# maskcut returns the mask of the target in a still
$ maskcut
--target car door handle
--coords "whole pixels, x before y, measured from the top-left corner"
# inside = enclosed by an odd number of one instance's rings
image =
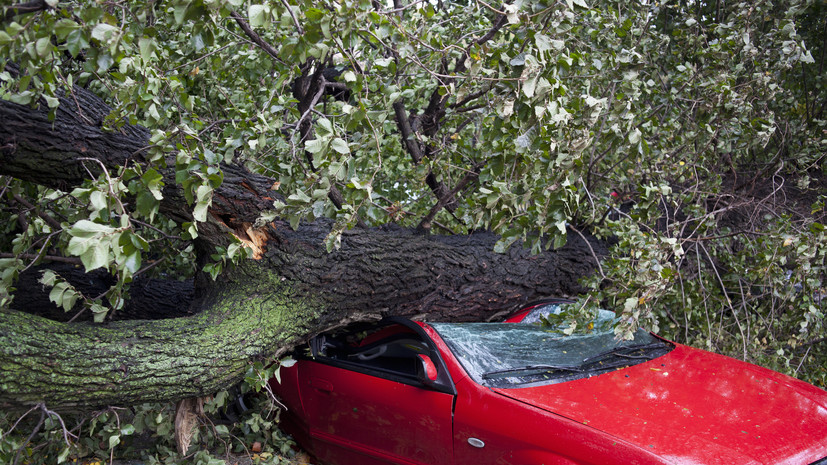
[[[328,392],[328,393],[333,391],[333,387],[332,383],[324,379],[312,377],[310,381],[312,387],[317,390],[324,392]]]
[[[467,441],[472,446],[476,448],[483,448],[486,444],[481,440],[477,438],[471,437],[469,437]]]

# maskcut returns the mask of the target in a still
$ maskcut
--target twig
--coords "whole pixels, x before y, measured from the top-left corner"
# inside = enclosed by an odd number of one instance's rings
[[[422,219],[417,228],[421,230],[425,230],[429,229],[437,213],[455,197],[457,193],[461,191],[468,184],[479,176],[479,170],[482,168],[483,164],[481,163],[476,166],[474,171],[468,173],[461,179],[450,193],[439,198],[436,204],[431,209],[427,215]]]
[[[0,434],[0,440],[4,439],[7,435],[11,433],[17,426],[28,414],[32,412],[38,408],[38,405],[35,405],[16,420],[9,430],[2,434]]]
[[[35,0],[10,6],[4,8],[5,11],[3,19],[3,23],[9,21],[16,16],[26,14],[33,13],[45,10],[49,8],[48,4],[43,0]]]
[[[16,451],[12,463],[13,465],[17,465],[20,453],[26,446],[27,444],[31,442],[34,437],[40,430],[44,422],[46,415],[45,408],[41,408],[41,415],[36,426],[33,429],[31,433],[27,438]],[[43,404],[38,404],[37,408],[38,407],[43,407]]]
[[[48,225],[57,230],[62,230],[61,224],[51,216],[37,210],[35,206],[18,194],[14,194],[13,199],[28,209],[33,211],[47,223]]]
[[[600,261],[594,250],[589,242],[586,238],[578,229],[571,225],[567,223],[567,227],[577,233],[586,244],[597,265],[602,278],[605,280],[606,276],[603,271]]]
[[[256,33],[252,29],[243,17],[238,12],[232,11],[231,16],[251,40],[273,58],[280,62],[284,63],[278,56],[277,50],[271,45],[265,41]]]
[[[33,260],[38,258],[41,259],[56,262],[78,265],[82,263],[80,259],[75,258],[58,256],[46,255],[41,256],[37,254],[30,254],[28,253],[24,254],[0,253],[0,258],[12,258],[29,259]]]
[[[304,33],[303,29],[297,19],[291,7],[286,0],[281,0],[282,3],[288,11],[299,34],[299,35],[303,35]]]
[[[711,256],[706,248],[702,243],[698,243],[699,247],[704,251],[709,261],[711,267],[721,287],[722,292],[733,315],[743,343],[743,360],[746,360],[748,355],[747,348],[747,342],[740,320],[737,315],[737,312],[732,305],[730,297],[728,296],[726,287],[717,269]]]

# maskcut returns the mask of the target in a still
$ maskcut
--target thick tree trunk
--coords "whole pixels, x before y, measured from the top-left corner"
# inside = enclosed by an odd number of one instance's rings
[[[9,409],[42,402],[63,410],[85,409],[109,405],[125,405],[146,401],[164,401],[204,395],[232,385],[242,377],[252,360],[273,355],[281,347],[297,341],[307,330],[303,325],[313,321],[313,314],[307,305],[289,296],[286,286],[266,270],[251,263],[235,272],[239,279],[228,279],[217,285],[205,299],[202,312],[193,317],[161,320],[139,320],[115,322],[105,326],[61,323],[13,310],[0,310],[0,408]]]
[[[151,401],[167,401],[208,394],[238,382],[254,360],[271,358],[313,333],[349,320],[392,315],[420,316],[435,320],[480,320],[514,309],[532,299],[556,295],[573,295],[581,290],[576,281],[593,269],[594,256],[578,237],[561,250],[532,257],[517,244],[506,254],[493,254],[495,236],[488,234],[447,237],[420,235],[400,228],[360,229],[344,232],[341,249],[327,254],[322,243],[331,226],[323,220],[294,230],[280,220],[253,231],[251,225],[263,209],[269,208],[277,194],[270,190],[274,181],[236,166],[224,168],[224,183],[215,193],[207,224],[198,225],[203,251],[225,239],[229,230],[256,248],[258,259],[224,272],[217,282],[198,281],[194,291],[194,316],[159,320],[118,321],[103,325],[61,323],[12,309],[0,309],[0,409],[19,408],[45,401],[52,409],[77,409]],[[112,170],[126,163],[143,163],[141,156],[148,142],[146,129],[128,125],[118,132],[101,131],[100,122],[109,111],[103,101],[79,88],[73,97],[62,99],[55,122],[49,121],[45,112],[0,100],[0,173],[66,190],[89,177],[81,158],[94,158]],[[167,170],[162,211],[178,221],[191,221],[191,214],[175,184],[172,170]],[[28,301],[15,302],[24,312]],[[93,172],[97,163],[86,163]],[[591,247],[602,253],[599,243]]]
[[[201,313],[192,317],[161,320],[118,321],[104,326],[60,323],[14,310],[0,311],[0,408],[11,408],[45,402],[52,408],[72,409],[178,399],[209,394],[238,382],[252,361],[271,358],[315,332],[347,321],[393,315],[419,316],[434,320],[480,320],[513,310],[529,300],[554,295],[568,295],[581,291],[576,280],[590,270],[594,262],[582,241],[573,241],[560,251],[534,256],[515,246],[508,255],[491,253],[496,236],[483,234],[461,237],[423,236],[404,230],[365,230],[346,233],[341,250],[328,254],[321,243],[329,228],[321,221],[293,231],[286,223],[275,222],[267,227],[268,248],[262,260],[247,262],[229,272],[197,297]]]
[[[69,190],[90,177],[89,173],[99,175],[102,165],[115,174],[120,166],[131,163],[146,164],[145,155],[149,145],[150,131],[140,126],[125,124],[116,131],[105,131],[101,125],[112,109],[97,96],[82,88],[76,87],[70,96],[62,96],[53,121],[49,119],[48,110],[44,104],[35,109],[0,100],[0,175],[6,175],[61,190]],[[210,218],[199,226],[200,240],[215,244],[226,240],[227,227],[243,230],[248,224],[252,224],[261,212],[272,207],[274,199],[281,197],[270,189],[274,180],[251,172],[239,166],[223,165],[224,181],[214,192]],[[169,168],[161,171],[165,178],[160,211],[177,222],[192,221],[191,210],[175,182],[174,157],[171,153],[168,162]]]

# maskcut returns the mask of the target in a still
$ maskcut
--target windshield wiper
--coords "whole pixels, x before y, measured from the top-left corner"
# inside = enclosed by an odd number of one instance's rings
[[[511,373],[516,374],[527,371],[557,371],[580,372],[584,371],[578,367],[551,365],[531,365],[529,366],[519,367],[487,372],[482,374],[482,378],[487,379],[502,375]]]
[[[668,350],[668,346],[666,343],[659,341],[652,343],[616,347],[587,358],[583,360],[583,363],[587,363],[610,355],[615,355],[619,357],[631,359],[649,359],[649,355],[631,355],[624,352],[642,351],[659,349]]]

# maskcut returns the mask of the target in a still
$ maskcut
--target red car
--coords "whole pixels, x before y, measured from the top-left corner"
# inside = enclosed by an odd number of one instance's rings
[[[423,323],[393,317],[374,324],[360,324],[313,338],[308,353],[297,354],[298,363],[281,369],[281,383],[271,380],[271,387],[288,408],[282,415],[282,426],[321,463],[339,465],[399,464],[466,465],[500,464],[539,465],[612,464],[737,465],[758,464],[827,465],[827,392],[787,376],[740,361],[663,340],[647,332],[639,330],[632,341],[616,341],[610,325],[613,314],[603,311],[589,333],[568,336],[547,325],[519,323]],[[533,307],[510,319],[520,321],[550,317],[566,304],[557,302]]]

